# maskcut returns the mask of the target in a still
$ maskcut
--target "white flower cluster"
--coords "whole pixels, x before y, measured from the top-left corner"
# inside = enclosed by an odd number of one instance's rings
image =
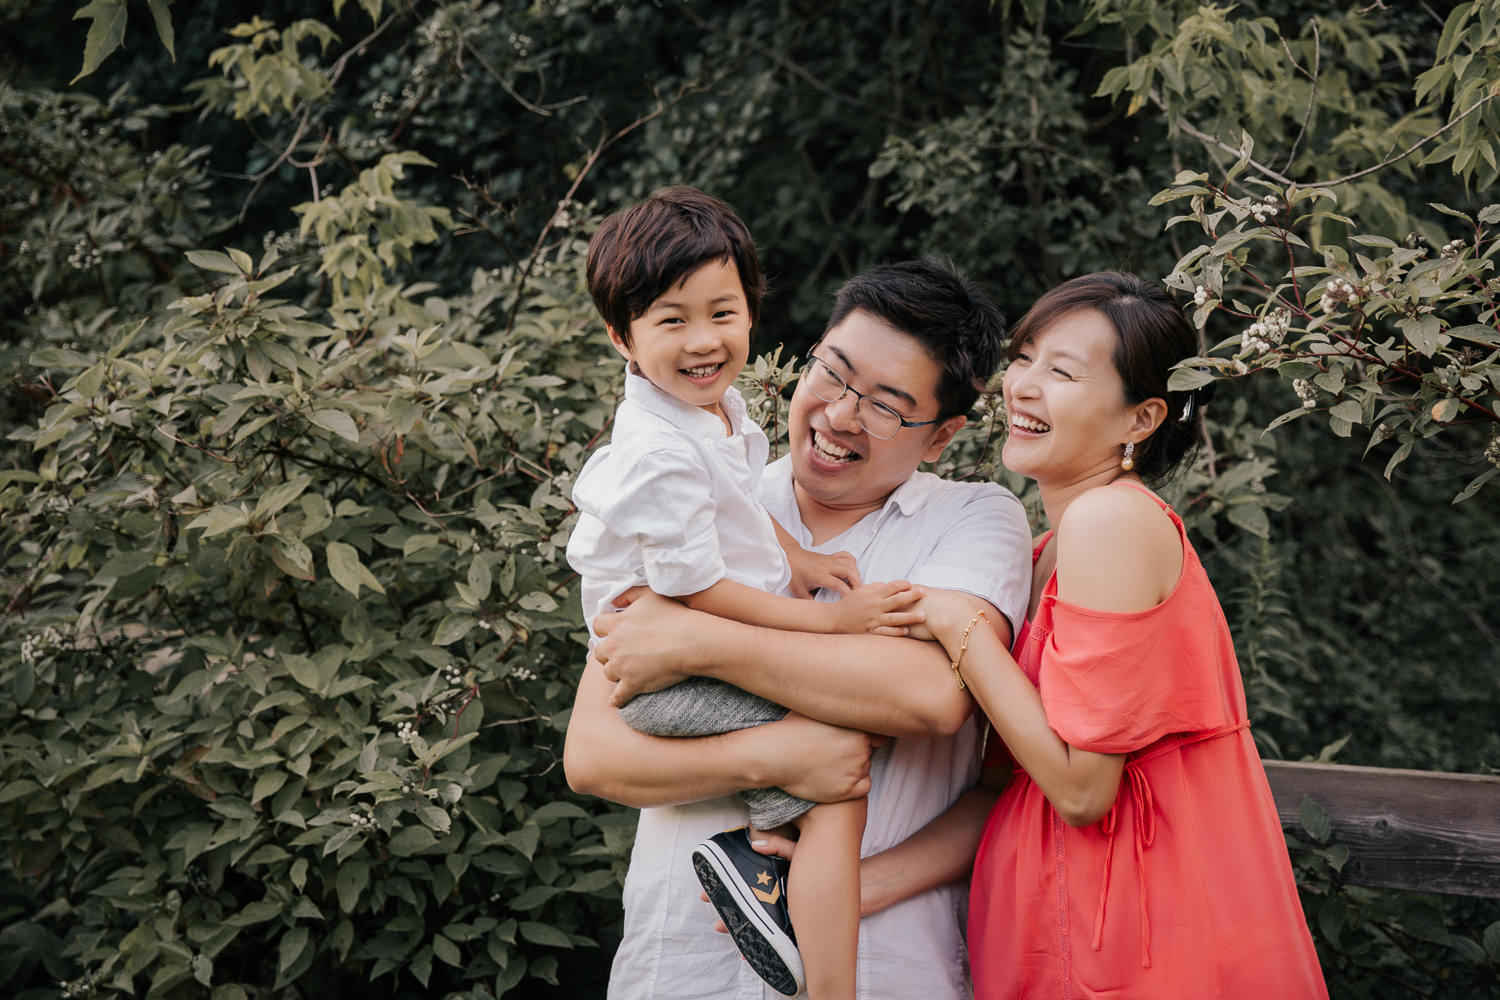
[[[397,736],[405,744],[410,745],[417,736],[416,727],[411,721],[404,721],[397,727]]]
[[[1334,278],[1328,283],[1321,300],[1322,309],[1326,312],[1334,311],[1336,303],[1356,304],[1360,299],[1360,288],[1344,278]]]
[[[451,665],[442,671],[444,677],[450,687],[455,688],[459,688],[464,686],[462,671],[455,665]]]
[[[1307,379],[1293,379],[1292,388],[1299,398],[1304,409],[1314,409],[1317,404],[1317,391]]]
[[[23,256],[29,255],[31,248],[30,242],[26,240],[22,240],[18,248],[18,255]]]
[[[54,654],[63,648],[63,637],[57,629],[49,626],[39,632],[29,633],[23,637],[21,648],[22,663],[33,664],[45,657]]]
[[[58,985],[62,1000],[79,1000],[95,995],[95,986],[91,977],[86,976],[74,981],[59,981]]]
[[[372,814],[366,810],[358,809],[353,809],[350,813],[349,820],[352,826],[372,831],[375,826],[375,820]]]
[[[1202,285],[1196,286],[1193,300],[1195,305],[1200,307],[1206,304],[1213,296],[1211,292]]]
[[[1465,240],[1461,238],[1457,238],[1444,244],[1440,249],[1440,253],[1444,256],[1455,257],[1459,256],[1467,244]]]
[[[77,242],[68,258],[68,262],[74,269],[81,270],[98,265],[102,259],[102,254],[86,240],[81,239]]]
[[[537,679],[537,674],[529,668],[524,666],[519,666],[512,669],[511,676],[520,681],[528,681]]]
[[[1282,343],[1290,327],[1292,317],[1289,311],[1283,308],[1276,308],[1255,322],[1242,333],[1242,354],[1251,355],[1259,355],[1268,353]]]
[[[1500,467],[1500,432],[1490,438],[1484,450],[1484,458],[1493,465]]]
[[[1280,200],[1274,195],[1266,195],[1262,201],[1249,204],[1249,211],[1257,223],[1264,225],[1266,221],[1277,214],[1280,209]]]
[[[279,253],[290,253],[304,246],[307,241],[305,236],[295,229],[282,233],[278,233],[274,231],[267,232],[263,237],[263,249],[268,250],[273,248]]]

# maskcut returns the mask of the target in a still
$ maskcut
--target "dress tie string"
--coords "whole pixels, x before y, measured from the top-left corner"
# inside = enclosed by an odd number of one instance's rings
[[[1112,860],[1121,802],[1128,795],[1134,802],[1134,849],[1139,885],[1139,904],[1141,928],[1141,967],[1150,968],[1150,929],[1147,904],[1146,870],[1144,864],[1144,850],[1153,844],[1155,836],[1155,809],[1151,788],[1137,760],[1127,760],[1123,773],[1122,794],[1118,796],[1101,823],[1102,830],[1108,836],[1092,946],[1097,952],[1102,946],[1104,921],[1112,866]]]
[[[1104,922],[1112,869],[1112,858],[1122,801],[1128,797],[1133,803],[1133,845],[1139,885],[1139,904],[1141,932],[1140,959],[1142,968],[1150,968],[1150,926],[1147,905],[1147,882],[1144,862],[1145,850],[1154,843],[1156,814],[1151,786],[1141,765],[1149,760],[1184,747],[1224,737],[1248,728],[1248,719],[1223,729],[1163,740],[1141,756],[1128,756],[1123,772],[1120,792],[1100,823],[1107,840],[1092,946],[1097,951],[1102,947]]]

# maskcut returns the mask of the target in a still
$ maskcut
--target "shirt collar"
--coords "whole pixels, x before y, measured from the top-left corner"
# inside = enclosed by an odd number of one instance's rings
[[[944,481],[936,475],[917,470],[889,496],[881,508],[868,514],[857,523],[863,524],[867,520],[879,521],[895,507],[903,516],[911,516],[918,512],[938,490]],[[790,456],[784,456],[768,466],[768,474],[764,480],[768,494],[772,491],[782,499],[783,507],[796,514],[800,526],[801,519],[794,488]]]
[[[723,421],[716,415],[699,407],[684,402],[657,387],[643,376],[633,372],[627,362],[624,388],[626,400],[690,433],[726,437]],[[721,405],[737,433],[743,433],[744,424],[748,417],[747,407],[737,390],[730,386],[723,395]]]

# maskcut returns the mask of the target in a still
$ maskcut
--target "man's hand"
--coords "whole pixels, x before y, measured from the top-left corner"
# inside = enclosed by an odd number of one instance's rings
[[[702,620],[711,618],[642,587],[636,587],[621,595],[614,603],[622,609],[618,612],[598,615],[593,624],[600,639],[592,653],[608,679],[617,683],[609,703],[616,708],[624,705],[637,695],[663,689],[688,678],[698,645],[694,645],[695,628]]]

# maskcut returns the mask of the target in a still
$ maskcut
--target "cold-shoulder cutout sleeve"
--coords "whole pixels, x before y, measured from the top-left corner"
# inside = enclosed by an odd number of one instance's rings
[[[1048,595],[1043,599],[1052,603],[1052,629],[1041,650],[1038,683],[1049,725],[1065,742],[1080,749],[1103,753],[1127,753],[1148,746],[1166,734],[1210,731],[1232,724],[1232,695],[1225,685],[1228,671],[1237,671],[1231,646],[1215,640],[1215,631],[1205,624],[1222,613],[1208,588],[1202,588],[1211,600],[1192,610],[1188,620],[1201,613],[1205,627],[1186,630],[1172,625],[1184,621],[1180,613],[1162,614],[1163,605],[1140,612],[1102,612],[1076,606]],[[1184,593],[1178,599],[1190,599],[1196,595]]]

